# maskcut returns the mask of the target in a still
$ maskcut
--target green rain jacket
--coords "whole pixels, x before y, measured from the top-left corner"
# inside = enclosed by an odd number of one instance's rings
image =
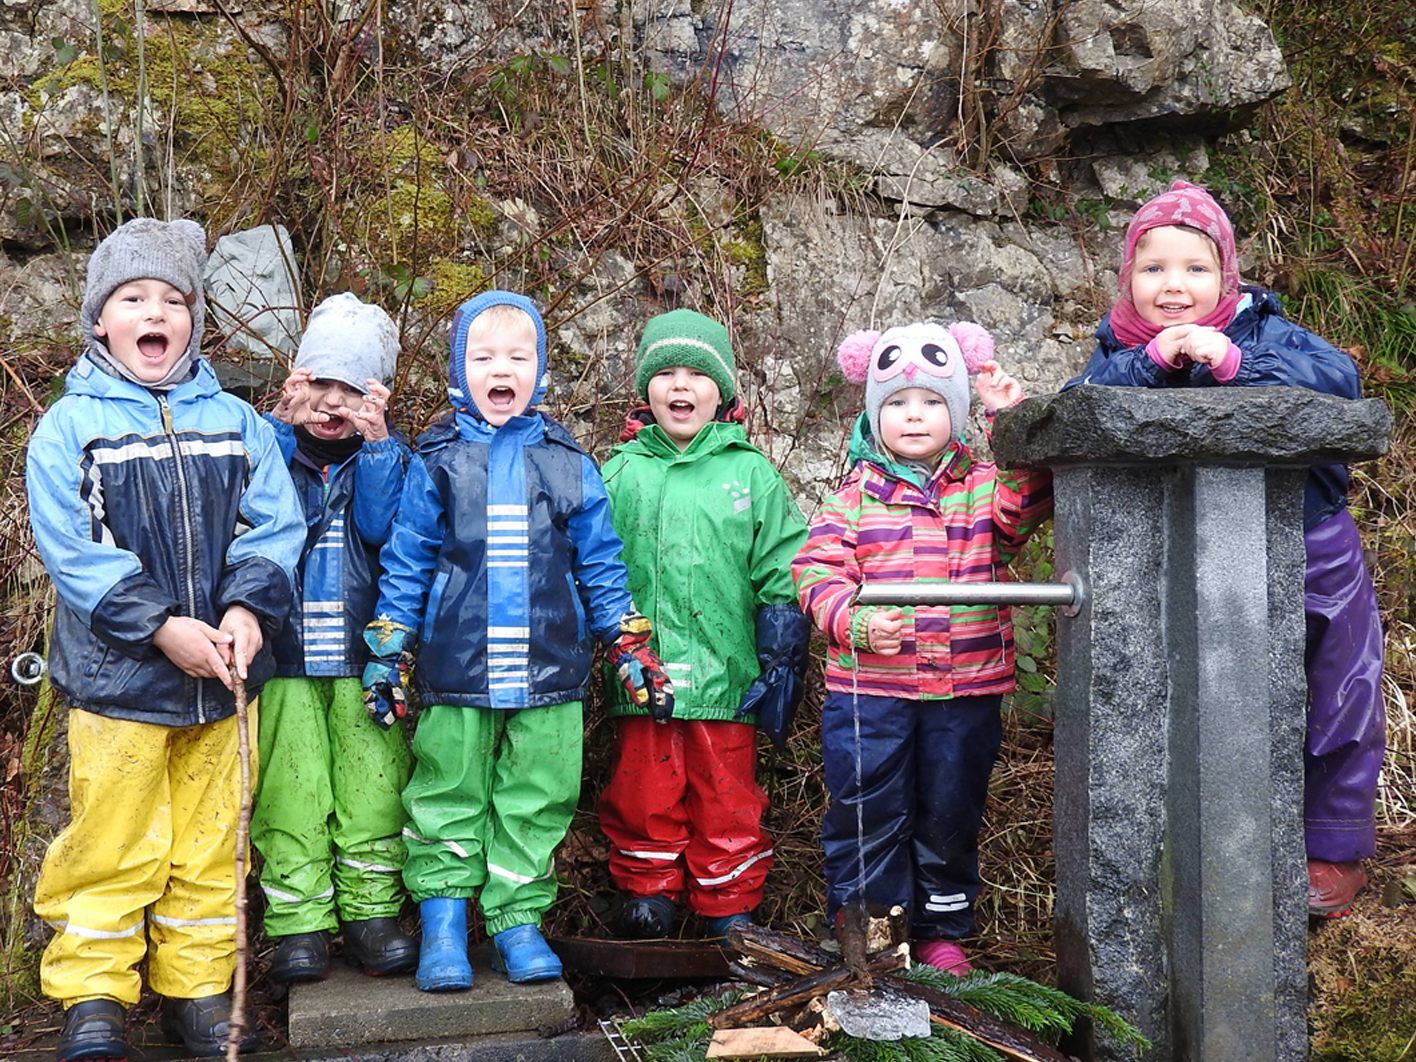
[[[743,425],[717,421],[707,424],[682,452],[658,425],[649,425],[616,449],[601,471],[611,503],[613,524],[623,543],[630,590],[637,607],[654,623],[652,643],[674,685],[674,717],[692,720],[733,720],[741,698],[760,671],[756,650],[756,613],[760,606],[796,603],[790,565],[806,538],[806,525],[780,474],[765,456],[748,442]],[[630,704],[621,684],[611,674],[608,682],[610,715],[644,715],[648,710]],[[751,713],[735,721],[757,723]]]

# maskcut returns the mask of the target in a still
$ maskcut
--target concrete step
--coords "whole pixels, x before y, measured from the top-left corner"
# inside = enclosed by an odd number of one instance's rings
[[[291,1047],[320,1048],[341,1045],[381,1044],[398,1041],[454,1039],[512,1033],[525,1033],[567,1022],[574,1014],[573,994],[563,980],[516,986],[491,969],[491,946],[473,949],[474,985],[468,992],[424,993],[415,988],[412,976],[371,979],[338,962],[327,981],[293,986],[288,999],[288,1036]]]

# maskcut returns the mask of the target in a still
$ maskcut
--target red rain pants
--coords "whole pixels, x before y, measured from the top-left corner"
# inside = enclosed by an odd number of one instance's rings
[[[774,852],[760,822],[769,800],[756,782],[756,729],[753,725],[721,721],[672,720],[660,724],[643,715],[618,719],[618,753],[611,779],[599,802],[600,825],[611,843],[610,871],[617,888],[633,896],[664,895],[679,903],[687,892],[690,908],[707,918],[750,911],[758,905]]]

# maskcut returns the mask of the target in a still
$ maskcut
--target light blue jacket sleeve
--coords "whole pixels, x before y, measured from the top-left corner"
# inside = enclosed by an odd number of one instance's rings
[[[628,572],[621,558],[622,543],[613,526],[609,501],[601,475],[589,457],[582,457],[581,505],[568,521],[568,529],[574,548],[573,570],[592,632],[608,645],[619,635],[622,616],[635,607],[628,589]]]
[[[294,575],[306,538],[305,520],[290,474],[270,425],[247,407],[242,431],[250,465],[249,479],[238,504],[238,529],[226,551],[226,565],[216,590],[215,602],[221,610],[240,604],[258,615],[269,630],[274,630],[288,617],[293,593]],[[272,566],[284,576],[283,581],[273,577]]]
[[[364,442],[355,458],[355,483],[352,509],[355,529],[367,545],[379,547],[387,541],[399,506],[410,450],[401,439],[391,435],[384,440]]]
[[[100,518],[85,501],[81,470],[81,448],[69,422],[77,407],[62,400],[42,418],[31,439],[26,456],[26,483],[32,529],[41,558],[61,600],[106,644],[130,654],[150,648],[152,636],[167,618],[178,611],[178,602],[144,571],[141,561],[135,553],[116,546]]]
[[[262,419],[270,426],[275,435],[278,447],[283,461],[288,466],[293,458],[297,445],[296,437],[293,426],[275,417],[268,412],[262,415]]]
[[[446,532],[445,511],[441,497],[422,460],[416,457],[408,465],[397,510],[389,536],[380,553],[380,561],[383,571],[379,584],[379,597],[375,612],[375,619],[387,618],[414,631],[419,629],[429,590],[435,574],[437,560]]]

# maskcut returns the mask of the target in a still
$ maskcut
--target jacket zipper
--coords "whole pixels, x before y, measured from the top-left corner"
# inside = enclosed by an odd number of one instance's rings
[[[181,539],[184,551],[183,566],[186,586],[188,615],[197,618],[197,605],[195,579],[195,553],[189,487],[178,438],[173,425],[169,403],[164,395],[157,395],[163,426],[171,448],[178,485],[178,493]],[[204,705],[204,680],[196,679],[196,700],[197,720],[199,724],[206,723]]]

